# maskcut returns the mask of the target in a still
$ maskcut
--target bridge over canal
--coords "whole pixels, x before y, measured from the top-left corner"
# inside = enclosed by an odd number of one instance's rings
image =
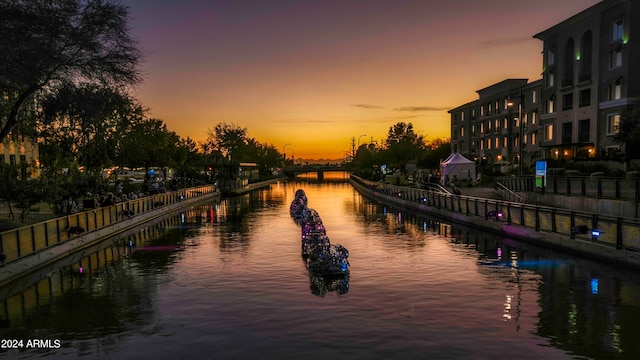
[[[333,164],[315,165],[312,164],[308,165],[290,166],[283,169],[285,175],[290,176],[294,176],[305,173],[311,173],[316,172],[318,180],[323,180],[325,172],[342,172],[349,171],[345,167],[339,164]]]

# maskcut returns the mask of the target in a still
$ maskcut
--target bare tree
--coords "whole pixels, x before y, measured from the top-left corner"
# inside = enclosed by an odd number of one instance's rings
[[[137,84],[142,78],[136,67],[143,57],[135,41],[128,33],[128,9],[124,6],[112,0],[0,0],[0,92],[10,100],[10,106],[0,119],[0,142],[21,121],[19,117],[22,107],[41,92],[52,92],[59,87],[91,82],[119,86]]]

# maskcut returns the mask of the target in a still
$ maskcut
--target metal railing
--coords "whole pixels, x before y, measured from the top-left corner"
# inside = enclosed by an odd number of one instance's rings
[[[497,182],[496,185],[496,190],[499,195],[506,200],[521,203],[525,203],[525,199],[521,196],[512,191],[508,188],[499,182]]]
[[[29,225],[45,221],[59,216],[52,214],[30,213],[26,213],[21,222]],[[14,213],[13,216],[9,213],[0,213],[0,219],[11,220],[20,220],[21,216],[20,214]]]
[[[574,196],[583,196],[587,197],[615,199],[633,201],[640,201],[640,179],[599,178],[566,176],[548,176],[546,185],[544,191],[549,194],[556,194]],[[512,191],[535,191],[535,176],[525,176],[523,177],[509,177],[499,178],[496,180]]]
[[[426,185],[428,190],[444,193],[451,193],[449,190],[438,184],[434,183],[427,183]]]
[[[486,220],[504,221],[509,224],[521,226],[539,231],[544,231],[579,239],[590,240],[602,245],[624,250],[640,251],[640,219],[632,218],[609,216],[586,212],[515,202],[444,193],[373,182],[352,175],[351,179],[357,183],[375,192],[395,197],[409,203],[420,204],[445,210],[452,213],[458,213],[470,216],[482,217]]]
[[[6,231],[0,233],[0,252],[4,257],[3,263],[7,263],[59,244],[73,239],[82,233],[94,231],[115,224],[120,221],[155,210],[163,206],[172,204],[207,194],[215,193],[216,189],[213,184],[164,193],[156,194],[137,199],[119,203],[107,207],[103,207],[61,217],[35,224]]]

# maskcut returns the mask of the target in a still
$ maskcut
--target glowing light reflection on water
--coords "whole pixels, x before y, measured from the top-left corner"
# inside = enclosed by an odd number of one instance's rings
[[[233,359],[333,358],[347,359],[502,358],[635,358],[639,352],[632,339],[640,334],[640,330],[632,319],[639,319],[640,275],[574,259],[539,248],[373,203],[363,198],[345,182],[275,184],[271,188],[193,208],[143,232],[132,249],[125,246],[130,238],[120,239],[112,246],[98,250],[94,260],[66,266],[23,291],[4,298],[2,318],[9,321],[0,338],[60,338],[63,348],[46,350],[49,356],[113,357],[118,359],[183,357]],[[300,229],[288,215],[288,206],[297,188],[306,190],[310,206],[319,212],[332,243],[342,243],[350,252],[351,275],[344,279],[325,280],[309,276],[300,256]],[[26,358],[40,357],[44,351],[13,351],[1,354]]]

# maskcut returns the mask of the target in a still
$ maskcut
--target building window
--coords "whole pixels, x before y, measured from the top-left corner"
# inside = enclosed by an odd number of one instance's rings
[[[487,149],[491,149],[491,145],[492,145],[491,139],[487,139]]]
[[[563,110],[568,110],[572,109],[573,105],[573,93],[563,94]]]
[[[483,116],[484,116],[484,106],[481,106],[480,109],[480,115]]]
[[[545,126],[545,136],[544,140],[549,141],[549,140],[553,140],[553,133],[554,129],[553,128],[553,124],[549,124]]]
[[[507,129],[508,125],[508,121],[505,117],[505,119],[503,119],[503,128],[506,129]]]
[[[607,134],[609,135],[613,135],[618,133],[620,122],[620,114],[611,114],[607,116]]]
[[[622,66],[622,46],[620,45],[610,52],[609,59],[609,67],[610,69],[615,68]]]
[[[537,93],[534,89],[534,91],[532,91],[532,103],[536,103],[537,101]]]
[[[612,26],[612,34],[611,38],[612,42],[622,40],[623,36],[623,21],[624,20],[620,19],[616,21],[615,21]]]
[[[555,61],[555,53],[554,49],[550,49],[547,53],[547,66],[551,66],[554,65]]]
[[[518,147],[519,145],[518,137],[516,136],[514,136],[512,142],[513,140],[513,147]]]
[[[532,112],[531,115],[531,124],[534,125],[537,123],[537,112]]]
[[[591,90],[590,88],[588,89],[584,89],[579,92],[579,106],[582,107],[588,106],[590,105],[591,95]]]
[[[536,143],[536,132],[532,132],[534,133],[531,133],[531,145],[535,145]]]
[[[555,84],[555,78],[554,73],[553,71],[549,71],[547,77],[547,87],[553,87]]]
[[[484,141],[482,140],[480,140],[480,150],[484,150]]]
[[[488,105],[488,113],[490,114],[492,111],[492,105],[490,102]]]
[[[497,136],[495,139],[495,147],[496,149],[500,147],[499,139]]]
[[[508,147],[508,139],[505,135],[503,138],[503,146],[504,148]]]
[[[526,128],[526,127],[528,123],[528,114],[526,113],[523,114],[522,126]]]
[[[496,119],[495,121],[495,125],[494,128],[497,132],[500,128],[500,119]]]
[[[581,41],[580,52],[581,50],[580,59],[580,67],[579,82],[591,81],[592,55],[593,50],[592,39],[592,34],[591,30],[587,30],[583,35]]]
[[[464,128],[460,128],[460,136],[463,137],[464,137]]]
[[[573,85],[574,69],[574,59],[575,47],[573,38],[569,38],[567,42],[564,57],[564,73],[562,77],[562,87]]]
[[[585,120],[580,120],[578,124],[578,142],[580,143],[584,143],[589,142],[590,122],[589,118]]]
[[[608,98],[610,101],[613,100],[617,100],[622,98],[622,80],[620,77],[616,82],[609,85],[608,90]]]
[[[574,124],[570,123],[572,122],[562,123],[562,136],[561,143],[564,144],[571,144],[572,142],[572,125]]]
[[[547,102],[547,113],[554,113],[555,111],[555,95],[552,95]]]

